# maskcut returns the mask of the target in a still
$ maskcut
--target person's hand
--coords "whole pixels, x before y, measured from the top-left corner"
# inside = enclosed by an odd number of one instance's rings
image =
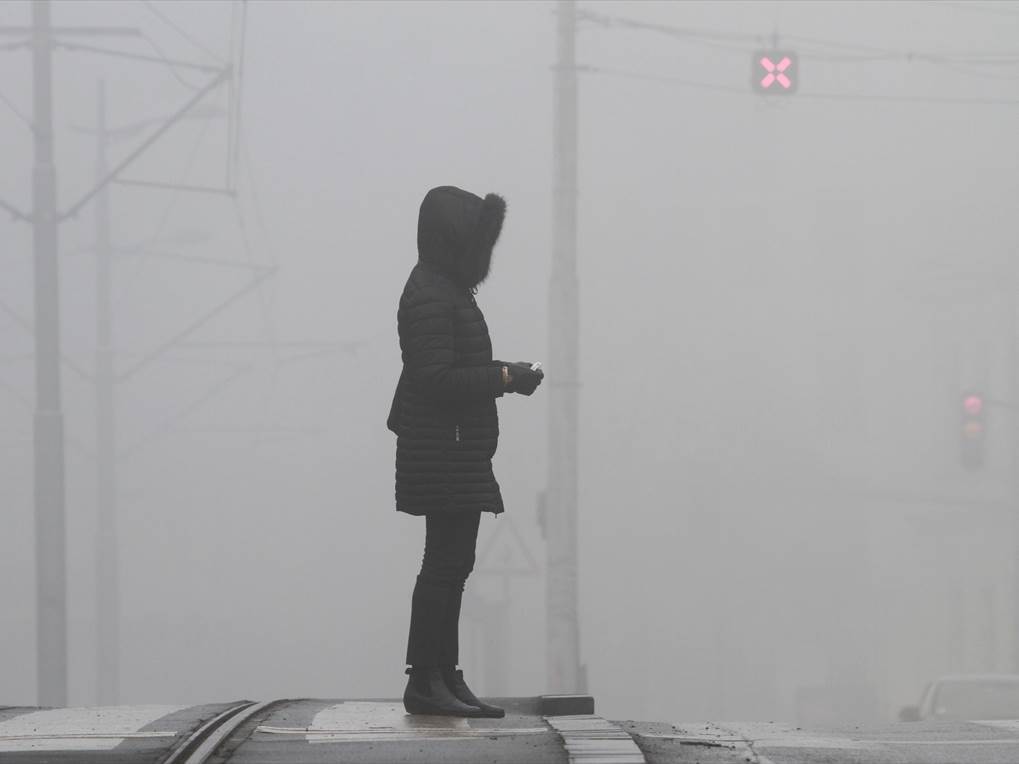
[[[542,369],[532,370],[530,362],[518,362],[507,364],[510,381],[507,387],[507,392],[515,392],[527,396],[531,395],[540,384],[544,376]]]

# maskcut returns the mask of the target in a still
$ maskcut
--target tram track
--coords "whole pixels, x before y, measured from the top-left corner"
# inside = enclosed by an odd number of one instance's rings
[[[160,764],[205,764],[210,761],[230,739],[237,730],[259,712],[266,711],[277,705],[288,702],[284,700],[276,700],[262,702],[242,701],[220,713],[202,725],[183,743],[175,748]]]

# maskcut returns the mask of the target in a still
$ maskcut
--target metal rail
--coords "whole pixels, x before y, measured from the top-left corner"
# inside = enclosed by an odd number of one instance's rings
[[[204,764],[214,754],[221,744],[233,734],[241,725],[255,714],[281,701],[268,701],[260,703],[249,701],[243,701],[218,715],[203,725],[182,745],[175,750],[162,764]]]

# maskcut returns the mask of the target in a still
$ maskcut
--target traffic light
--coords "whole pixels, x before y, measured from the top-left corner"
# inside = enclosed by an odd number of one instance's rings
[[[985,418],[986,401],[981,393],[974,391],[967,391],[961,395],[960,454],[962,465],[968,469],[976,469],[983,466],[985,457],[986,423]]]
[[[752,65],[751,84],[754,91],[760,93],[768,95],[790,95],[797,91],[799,79],[798,58],[796,53],[790,50],[764,49],[755,51],[752,58]]]

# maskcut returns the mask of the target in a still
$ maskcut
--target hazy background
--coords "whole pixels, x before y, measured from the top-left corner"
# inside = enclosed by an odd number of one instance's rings
[[[771,102],[749,92],[751,41],[679,36],[581,22],[577,63],[652,79],[589,70],[580,74],[581,493],[581,655],[602,716],[637,719],[807,719],[838,706],[849,716],[889,718],[939,673],[1013,670],[1016,526],[1011,463],[1017,422],[1004,404],[989,409],[987,466],[972,472],[959,466],[959,392],[972,386],[1005,403],[1015,400],[1013,306],[1019,184],[1019,3],[580,2],[581,10],[657,24],[771,38],[800,53],[800,94]],[[427,188],[447,183],[504,194],[510,207],[490,279],[479,292],[498,358],[542,360],[551,379],[558,359],[546,356],[551,225],[554,4],[542,2],[249,2],[238,199],[115,186],[112,199],[116,245],[279,268],[272,276],[175,349],[118,387],[123,702],[200,702],[238,698],[395,696],[401,693],[410,596],[423,545],[423,521],[393,511],[394,436],[383,425],[399,369],[395,305],[415,256],[416,209]],[[11,314],[32,315],[31,228],[5,216],[0,226],[0,602],[0,703],[35,703],[31,338]],[[96,81],[105,78],[112,127],[166,115],[180,106],[207,75],[59,49],[55,55],[57,150],[61,208],[93,183],[95,122]],[[238,291],[251,271],[123,253],[116,262],[115,335],[122,370]],[[94,389],[85,377],[63,370],[68,430],[68,554],[71,703],[95,703]],[[490,603],[508,595],[510,632],[500,650],[486,649],[477,599],[463,624],[463,662],[480,693],[534,695],[545,691],[543,578],[484,576],[495,549],[467,588]],[[55,2],[54,24],[138,25],[146,39],[91,41],[115,49],[216,63],[164,20],[226,58],[232,3]],[[483,519],[480,549],[508,522],[543,566],[535,497],[545,484],[546,401],[541,392],[501,400],[502,436],[496,466],[508,513]],[[61,230],[64,350],[77,366],[92,369],[95,332],[94,224],[90,206]],[[217,117],[180,123],[127,175],[176,183],[224,184],[227,124]],[[31,137],[16,111],[31,113],[30,55],[0,51],[0,198],[30,206]],[[28,2],[0,2],[0,24],[30,24]],[[111,161],[126,155],[145,132],[110,146]],[[957,56],[942,64],[903,55],[908,51]],[[957,59],[1010,54],[995,66]],[[920,98],[988,99],[971,105]]]

